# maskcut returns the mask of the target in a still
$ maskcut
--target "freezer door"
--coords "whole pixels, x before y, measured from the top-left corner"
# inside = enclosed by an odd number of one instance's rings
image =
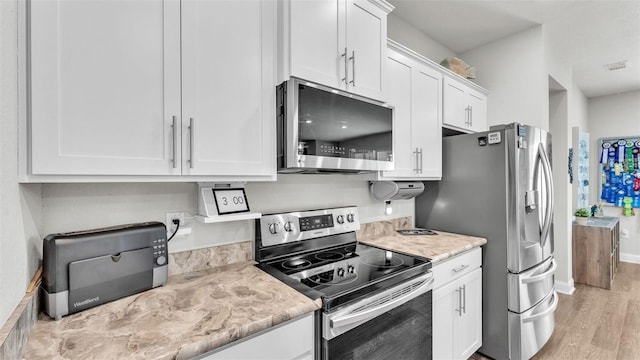
[[[509,300],[508,307],[511,312],[521,313],[526,311],[536,304],[554,290],[554,274],[557,268],[554,258],[551,257],[541,264],[525,272],[518,274],[508,274],[509,291],[508,292]]]
[[[551,166],[551,135],[543,130],[523,125],[518,125],[505,129],[505,137],[507,141],[508,193],[508,218],[507,265],[510,273],[519,273],[533,267],[549,258],[553,252],[553,209],[554,205]]]
[[[520,314],[509,312],[509,350],[510,354],[509,358],[512,360],[529,359],[539,351],[546,343],[552,335],[555,325],[555,320],[554,313],[558,304],[558,296],[555,291],[551,291],[540,303],[530,310],[524,313]]]

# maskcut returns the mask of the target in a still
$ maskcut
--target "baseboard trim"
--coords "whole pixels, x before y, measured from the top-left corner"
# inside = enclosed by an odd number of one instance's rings
[[[557,292],[568,295],[572,295],[575,291],[574,282],[571,278],[570,282],[566,282],[558,281],[555,282],[555,288]]]
[[[620,256],[620,261],[625,262],[637,264],[640,264],[640,255],[631,254],[627,253],[621,253]]]

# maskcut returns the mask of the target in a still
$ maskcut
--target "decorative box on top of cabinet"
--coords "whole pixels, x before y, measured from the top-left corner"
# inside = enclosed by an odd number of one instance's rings
[[[442,83],[443,75],[438,65],[407,48],[389,39],[388,57],[387,61],[388,75],[386,83],[388,103],[395,107],[395,120],[393,132],[394,138],[394,170],[381,172],[377,180],[440,180],[442,176]]]
[[[581,225],[576,222],[573,223],[572,244],[573,272],[574,282],[603,288],[610,289],[620,260],[619,233],[619,218],[615,217],[604,217],[602,218],[589,218],[586,225]]]
[[[487,96],[488,92],[484,89],[468,80],[448,70],[444,69],[445,75],[443,89],[443,126],[463,132],[481,132],[487,130]]]
[[[279,81],[284,81],[292,76],[338,89],[344,90],[379,101],[386,101],[384,87],[386,69],[387,15],[395,8],[384,0],[283,0],[280,4],[279,38],[282,42],[280,50],[279,71]]]
[[[467,359],[482,346],[482,252],[481,248],[476,248],[434,265],[432,269],[434,275],[433,306],[433,359],[438,360]]]
[[[52,1],[32,1],[21,10],[26,32],[21,53],[31,76],[25,77],[25,98],[29,98],[29,119],[24,119],[22,149],[29,155],[20,160],[25,181],[164,181],[275,180],[275,125],[273,117],[275,107],[277,4],[269,0],[225,1],[168,0],[126,1]]]

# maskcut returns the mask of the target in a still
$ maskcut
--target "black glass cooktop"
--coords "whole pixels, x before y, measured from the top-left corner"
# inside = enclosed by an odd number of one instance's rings
[[[270,262],[268,265],[307,287],[321,294],[325,310],[364,296],[369,293],[384,289],[423,273],[430,269],[431,265],[428,259],[398,253],[359,243],[334,248],[277,261]]]

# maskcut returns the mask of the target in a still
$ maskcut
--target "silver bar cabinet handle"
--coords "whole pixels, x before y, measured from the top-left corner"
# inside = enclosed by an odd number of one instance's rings
[[[469,116],[470,126],[473,127],[473,108],[470,104],[469,106]]]
[[[470,265],[464,264],[452,269],[453,272],[457,273],[469,267],[469,266]]]
[[[419,172],[421,175],[423,168],[423,150],[421,147],[419,150],[420,161],[419,159]]]
[[[189,131],[190,129],[190,151],[189,166],[190,168],[194,168],[194,119],[192,116],[190,119]]]
[[[341,79],[346,85],[348,82],[348,60],[349,60],[347,56],[347,49],[345,46],[344,52],[345,53],[341,54],[341,58],[344,58],[345,78]]]
[[[458,287],[455,291],[458,295],[458,307],[454,310],[457,311],[459,314],[460,317],[462,314],[462,308],[461,291],[461,287]]]
[[[414,172],[417,173],[418,173],[419,169],[419,164],[418,166],[419,158],[419,148],[416,147],[414,151],[413,152],[415,155],[415,163]]]
[[[352,56],[348,59],[352,61],[352,80],[349,82],[354,86],[356,86],[355,77],[356,72],[355,71],[355,51],[352,51]]]
[[[463,296],[463,304],[462,309],[464,314],[466,314],[466,284],[462,286]]]
[[[172,158],[172,164],[174,169],[178,168],[177,167],[177,137],[178,133],[177,128],[178,127],[177,120],[177,116],[173,115],[172,118],[173,143],[172,150],[173,151]]]
[[[470,126],[470,108],[468,105],[465,109],[465,124],[466,126]]]

